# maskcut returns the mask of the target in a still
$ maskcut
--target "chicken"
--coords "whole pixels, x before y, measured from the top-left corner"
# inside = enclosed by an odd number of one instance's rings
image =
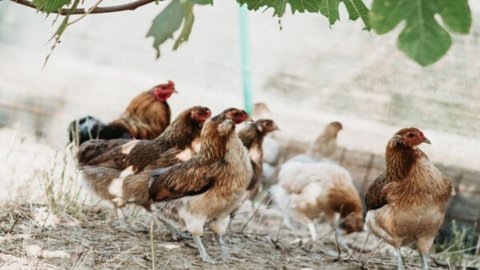
[[[203,261],[213,263],[219,262],[210,258],[201,240],[204,224],[208,224],[214,235],[216,241],[222,249],[222,259],[227,260],[229,256],[227,247],[223,241],[223,236],[229,223],[231,213],[238,205],[251,179],[253,172],[248,152],[235,132],[235,125],[250,119],[245,111],[237,109],[227,109],[218,115],[205,122],[201,135],[201,145],[200,152],[190,160],[154,174],[151,178],[150,196],[158,213],[163,217],[173,220],[186,227],[193,237]]]
[[[288,161],[281,166],[278,177],[279,182],[270,189],[273,201],[283,210],[300,222],[307,224],[313,241],[317,240],[317,236],[314,224],[315,219],[324,216],[327,222],[332,228],[336,228],[338,223],[342,220],[346,233],[358,232],[362,230],[363,222],[363,211],[360,197],[353,183],[351,175],[347,170],[332,162],[304,162],[293,159]],[[340,246],[341,241],[339,228],[335,229],[335,238],[339,258],[341,253]]]
[[[248,150],[253,170],[253,176],[250,183],[244,196],[244,200],[252,198],[256,195],[260,188],[263,176],[263,141],[266,135],[274,131],[279,129],[275,122],[269,119],[260,119],[255,122],[249,124],[238,133],[238,137],[239,137],[243,144]]]
[[[368,190],[365,198],[367,210],[366,219],[366,224],[369,231],[397,249],[398,269],[404,269],[399,247],[414,243],[422,257],[423,269],[428,269],[428,260],[427,255],[444,220],[446,205],[453,191],[451,183],[434,165],[428,158],[425,153],[418,148],[421,143],[431,144],[421,131],[416,128],[404,128],[395,133],[386,146],[386,171],[375,180]]]
[[[263,153],[263,166],[264,183],[266,187],[270,187],[276,181],[277,165],[280,157],[281,151],[280,145],[278,141],[273,136],[273,134],[268,135],[264,137],[262,145]],[[272,113],[266,104],[262,102],[259,102],[254,104],[252,116],[255,119],[273,119]]]
[[[168,80],[168,83],[155,86],[151,89],[140,94],[130,101],[129,105],[120,117],[108,124],[104,124],[99,120],[91,116],[87,116],[71,122],[68,128],[70,142],[74,142],[79,145],[88,140],[93,139],[108,139],[125,138],[148,139],[154,139],[162,133],[170,123],[170,109],[167,100],[176,90],[173,82]]]
[[[91,140],[81,145],[78,154],[79,167],[82,173],[84,183],[92,191],[102,199],[111,201],[122,224],[128,228],[121,209],[128,202],[142,206],[150,212],[150,201],[148,195],[148,182],[129,181],[128,176],[135,174],[149,175],[150,170],[170,166],[176,163],[184,161],[191,157],[199,146],[200,133],[203,123],[210,117],[211,113],[207,107],[196,106],[182,112],[168,128],[156,140],[128,140],[124,139],[108,140]]]
[[[311,145],[307,154],[314,158],[331,158],[334,154],[337,148],[336,139],[339,131],[343,128],[341,123],[336,121],[330,123],[325,127],[323,131],[316,139],[312,145]]]

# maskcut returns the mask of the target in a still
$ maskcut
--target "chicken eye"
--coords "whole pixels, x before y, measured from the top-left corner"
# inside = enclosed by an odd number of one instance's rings
[[[412,133],[410,133],[406,136],[410,138],[412,138],[416,136]]]

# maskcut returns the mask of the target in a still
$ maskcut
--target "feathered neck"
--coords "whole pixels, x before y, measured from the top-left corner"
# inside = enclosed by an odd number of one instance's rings
[[[182,149],[186,147],[191,144],[195,137],[199,136],[201,128],[201,124],[193,120],[190,115],[190,111],[187,111],[178,116],[172,124],[168,126],[166,130],[159,136],[155,140],[160,142],[164,147],[169,148],[176,146]]]
[[[227,142],[236,136],[235,131],[235,124],[230,120],[225,120],[217,118],[207,120],[205,123],[203,128],[201,132],[201,145],[199,155],[203,158],[207,160],[211,160],[220,159],[224,157],[227,152]]]
[[[387,167],[386,172],[387,177],[395,181],[400,181],[406,178],[410,173],[413,167],[416,163],[419,158],[426,155],[417,147],[408,146],[395,140],[391,140],[387,145],[385,158]]]
[[[265,138],[265,133],[260,131],[254,123],[250,123],[238,133],[238,136],[246,148],[249,149],[254,146],[259,145],[261,146],[263,142],[264,136]]]

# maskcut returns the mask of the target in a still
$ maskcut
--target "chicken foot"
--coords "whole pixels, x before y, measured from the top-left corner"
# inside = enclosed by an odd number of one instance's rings
[[[202,259],[202,261],[213,264],[217,264],[221,262],[216,260],[215,260],[210,257],[206,251],[205,247],[199,235],[194,235],[196,236],[193,236],[194,241],[200,254],[200,256]]]
[[[145,233],[146,231],[134,228],[132,226],[127,220],[123,211],[123,208],[118,207],[114,204],[114,211],[111,216],[107,222],[111,225],[111,223],[115,217],[118,220],[120,229],[130,234],[135,235],[138,233]]]
[[[334,235],[335,237],[335,243],[337,251],[338,256],[337,256],[336,260],[340,261],[341,259],[341,249],[343,248],[347,250],[349,250],[348,249],[345,243],[343,238],[341,238],[340,231],[340,229],[336,227]]]
[[[230,259],[230,255],[228,249],[228,248],[223,240],[223,236],[215,233],[214,235],[216,243],[218,244],[221,249],[222,252],[221,259],[224,262],[228,261]]]

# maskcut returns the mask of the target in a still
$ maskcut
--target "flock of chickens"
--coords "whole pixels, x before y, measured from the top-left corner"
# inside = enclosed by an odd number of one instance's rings
[[[292,229],[290,218],[308,225],[313,242],[318,238],[313,221],[323,216],[335,231],[335,238],[339,257],[344,246],[339,225],[347,233],[357,232],[365,229],[400,251],[400,247],[414,243],[421,255],[423,268],[428,269],[428,253],[443,222],[447,201],[455,193],[450,183],[418,147],[421,143],[431,143],[417,128],[404,128],[395,133],[387,142],[385,158],[388,169],[371,184],[365,197],[365,209],[348,171],[329,159],[336,149],[336,136],[343,126],[338,122],[333,122],[328,125],[305,154],[296,156],[282,164],[277,172],[272,173],[272,165],[266,162],[271,154],[263,151],[265,145],[273,142],[266,135],[279,129],[273,120],[264,118],[253,121],[244,110],[233,108],[226,109],[213,117],[208,107],[194,106],[182,112],[170,123],[170,110],[167,100],[176,91],[173,81],[158,85],[134,98],[119,119],[106,124],[90,116],[72,122],[69,127],[70,141],[79,145],[77,158],[83,181],[89,189],[100,198],[111,202],[122,225],[127,231],[136,231],[125,219],[122,209],[126,204],[136,204],[151,213],[152,219],[160,221],[172,232],[173,238],[193,238],[203,261],[211,263],[225,262],[230,257],[223,239],[231,218],[244,201],[254,198],[263,189],[267,189],[274,202],[284,213],[284,224]],[[214,259],[209,256],[201,240],[205,224],[209,227],[222,251],[221,259]],[[398,269],[404,269],[401,255],[398,251]],[[237,132],[236,126],[246,122],[250,122]],[[176,225],[184,226],[188,233],[177,230]],[[276,178],[275,183],[270,188],[268,178]]]

